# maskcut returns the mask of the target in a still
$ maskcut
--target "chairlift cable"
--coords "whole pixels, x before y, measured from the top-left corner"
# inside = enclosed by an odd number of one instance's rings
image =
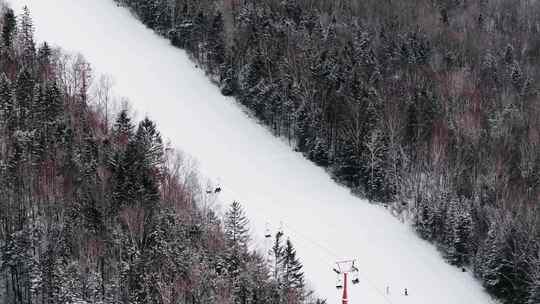
[[[334,259],[336,259],[340,256],[326,246],[323,245],[312,238],[303,233],[300,233],[297,229],[293,228],[290,224],[283,222],[285,221],[280,221],[279,231],[283,232],[283,228],[286,226],[290,230],[294,232],[298,237],[313,244],[321,250],[325,252],[326,255]],[[368,282],[369,286],[379,294],[388,304],[394,304],[383,292],[378,289],[374,283],[369,280],[368,276],[364,274],[361,274],[362,277]],[[256,208],[251,207],[251,209],[255,209],[260,211],[267,208],[261,208],[261,206],[254,207]],[[227,190],[234,194],[236,193],[229,188]],[[323,259],[319,258],[322,263]],[[328,261],[325,261],[324,264],[328,263]],[[336,263],[331,263],[329,264],[333,265]],[[360,275],[360,272],[361,271],[356,272]]]

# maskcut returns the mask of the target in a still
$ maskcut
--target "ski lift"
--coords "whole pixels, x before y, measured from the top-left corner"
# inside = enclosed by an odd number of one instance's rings
[[[352,273],[352,282],[354,285],[359,284],[359,275],[358,270],[357,270]]]
[[[269,229],[269,225],[267,222],[266,225],[264,237],[266,238],[270,238],[271,236],[270,227]]]
[[[353,264],[351,268],[352,269],[351,274],[352,272],[352,283],[355,285],[359,283],[359,272],[358,268],[354,265],[354,261]]]
[[[343,276],[340,274],[337,275],[336,289],[338,289],[338,290],[343,288]]]

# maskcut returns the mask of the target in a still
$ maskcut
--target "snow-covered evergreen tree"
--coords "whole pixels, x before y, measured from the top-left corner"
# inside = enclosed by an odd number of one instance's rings
[[[2,39],[3,44],[6,48],[10,48],[11,47],[13,43],[13,39],[16,29],[17,24],[15,15],[12,9],[8,8],[5,12],[3,16]]]
[[[445,219],[445,234],[446,236],[444,244],[445,248],[446,258],[452,265],[463,266],[468,264],[470,255],[470,249],[469,247],[471,234],[473,230],[472,224],[472,220],[468,206],[462,206],[463,203],[455,200],[452,200],[447,211]]]
[[[505,230],[504,223],[492,223],[489,229],[487,237],[478,254],[476,261],[479,272],[485,287],[491,292],[499,296],[505,296],[509,294],[512,288],[510,279],[511,263],[508,254],[509,249],[506,240],[507,236]]]
[[[528,300],[527,304],[533,304],[540,303],[540,261],[539,259],[535,259],[535,260],[532,264],[533,275],[531,284],[529,288],[529,291]]]
[[[249,241],[249,228],[248,226],[249,222],[245,215],[242,207],[239,202],[235,201],[230,205],[229,209],[225,215],[224,225],[225,233],[229,248],[231,248],[234,252],[239,253],[247,248],[247,244]]]
[[[296,251],[293,246],[291,241],[287,238],[283,252],[282,267],[283,271],[282,276],[280,282],[282,287],[287,297],[291,292],[297,296],[299,295],[303,298],[304,280],[304,275],[302,269],[302,265],[296,256]]]

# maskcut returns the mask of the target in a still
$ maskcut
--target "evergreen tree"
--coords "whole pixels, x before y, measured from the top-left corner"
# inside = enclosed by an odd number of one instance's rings
[[[15,110],[13,102],[13,96],[12,92],[11,83],[5,74],[1,74],[0,77],[0,115],[2,123],[4,128],[12,129],[14,127],[15,119],[15,114],[14,110]]]
[[[231,63],[229,58],[227,57],[226,61],[223,65],[222,70],[220,75],[221,89],[221,93],[225,96],[230,96],[236,94],[237,90],[237,75],[235,66]]]
[[[364,174],[367,178],[367,189],[366,194],[369,199],[374,200],[380,200],[384,201],[388,194],[384,192],[387,190],[384,186],[385,182],[384,177],[385,168],[384,168],[386,159],[385,158],[386,146],[384,133],[377,128],[373,128],[365,142],[364,157],[363,166]]]
[[[156,0],[155,5],[154,25],[154,29],[159,33],[163,35],[168,34],[168,30],[171,28],[173,15],[171,14],[172,10],[169,7],[167,0]]]
[[[287,294],[292,291],[297,293],[302,291],[304,287],[304,275],[302,271],[302,265],[296,256],[296,251],[293,246],[290,240],[288,238],[284,247],[282,263],[283,273],[281,283],[283,287]]]
[[[271,251],[272,256],[274,265],[273,266],[273,277],[279,287],[281,283],[281,277],[283,269],[282,266],[284,255],[285,254],[282,242],[283,233],[280,231],[278,231],[275,236],[273,245]]]
[[[508,248],[506,242],[506,236],[502,230],[505,227],[498,227],[501,223],[496,224],[492,223],[488,232],[488,235],[480,251],[477,260],[479,267],[480,275],[485,286],[488,291],[498,296],[505,298],[512,293],[512,285],[510,280],[511,276],[511,269],[510,260],[508,256]]]
[[[452,265],[462,266],[468,264],[470,252],[470,239],[472,231],[472,219],[470,213],[467,208],[454,200],[451,201],[445,219],[445,236],[446,234],[445,243],[446,258]]]
[[[61,116],[63,108],[63,103],[61,97],[61,93],[56,82],[54,82],[47,85],[46,89],[46,93],[44,101],[45,103],[44,109],[44,113],[48,123],[55,123],[57,119]]]
[[[227,246],[232,250],[233,254],[238,255],[245,251],[247,248],[247,244],[249,240],[249,230],[248,226],[249,222],[245,215],[241,204],[236,201],[234,201],[230,206],[228,211],[226,212],[225,217],[224,224],[225,234],[227,242]]]
[[[312,135],[310,131],[307,104],[302,103],[293,114],[293,121],[294,119],[293,128],[293,132],[296,138],[296,151],[305,152],[309,151],[309,145],[311,141]]]
[[[23,7],[23,12],[20,18],[18,34],[19,43],[19,47],[22,53],[22,58],[25,63],[30,64],[33,60],[35,56],[35,44],[33,36],[34,32],[33,20],[31,18],[29,10],[27,6]]]
[[[514,48],[511,44],[507,44],[504,51],[504,63],[508,65],[513,64],[514,62]]]
[[[113,128],[113,136],[117,144],[125,147],[130,140],[134,133],[134,126],[131,121],[131,119],[128,114],[126,109],[123,109],[118,115]]]
[[[13,44],[13,38],[15,34],[17,24],[16,23],[16,18],[12,8],[7,8],[3,16],[2,39],[3,45],[7,48],[11,48]]]
[[[540,303],[540,260],[536,259],[532,265],[533,273],[532,281],[529,288],[529,290],[528,300],[527,304],[533,304]]]
[[[51,58],[52,52],[47,42],[44,42],[39,48],[37,55],[37,59],[39,70],[39,74],[42,79],[47,79],[51,78]]]
[[[249,241],[249,230],[248,226],[249,222],[244,213],[242,206],[237,201],[233,201],[225,215],[224,224],[224,230],[227,249],[227,254],[228,270],[234,277],[238,276],[242,264],[248,250],[247,246]]]
[[[356,145],[352,140],[347,138],[342,142],[340,144],[340,149],[337,151],[335,159],[336,173],[348,186],[355,188],[360,185],[361,172],[362,166],[361,158],[359,149]]]
[[[157,130],[156,125],[152,121],[146,118],[139,124],[135,137],[135,139],[140,148],[141,158],[145,163],[144,165],[148,168],[157,167],[161,164],[163,155],[163,145],[160,133]]]
[[[434,225],[434,218],[433,214],[432,205],[424,199],[417,199],[418,210],[415,214],[414,221],[414,225],[416,230],[423,239],[430,241],[434,239],[434,233],[433,229]]]
[[[321,166],[326,167],[329,165],[330,159],[329,161],[328,149],[327,145],[323,142],[323,140],[318,137],[315,140],[315,145],[314,143],[313,148],[309,156],[309,158],[315,162],[317,164]]]
[[[30,71],[27,69],[23,69],[17,76],[15,84],[15,98],[17,105],[18,113],[17,117],[18,127],[22,129],[27,127],[26,125],[31,117],[33,108],[33,104],[35,93],[34,89],[35,87],[35,82]]]
[[[218,12],[213,18],[211,27],[209,28],[208,35],[209,61],[211,71],[214,71],[220,68],[225,61],[225,43],[223,35],[224,35],[224,21],[221,12]]]
[[[253,286],[253,282],[249,275],[245,272],[241,272],[238,278],[235,282],[233,293],[236,299],[235,303],[242,304],[253,303],[252,299],[255,295],[252,293],[256,286]]]

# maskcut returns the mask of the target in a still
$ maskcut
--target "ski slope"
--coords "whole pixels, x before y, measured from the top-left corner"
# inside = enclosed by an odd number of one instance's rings
[[[157,121],[159,129],[180,149],[197,157],[202,175],[219,182],[223,190],[218,197],[224,204],[236,199],[243,204],[250,219],[254,237],[261,248],[265,247],[263,233],[266,223],[275,229],[282,221],[285,234],[291,237],[303,262],[306,276],[318,295],[327,298],[329,304],[339,303],[339,293],[335,288],[336,277],[331,268],[336,259],[353,257],[358,259],[361,275],[359,284],[350,288],[349,303],[394,304],[475,304],[494,303],[472,276],[446,264],[432,246],[416,237],[411,228],[395,219],[383,208],[372,205],[351,195],[348,190],[334,183],[325,172],[308,161],[247,116],[233,99],[221,96],[218,90],[188,58],[185,52],[174,48],[141,24],[126,10],[107,0],[8,0],[14,9],[19,10],[27,4],[35,21],[37,40],[46,40],[69,51],[81,52],[91,64],[96,74],[104,73],[114,77],[116,94],[128,97],[136,111]],[[385,296],[386,285],[390,287],[390,294]],[[404,287],[408,289],[409,296],[403,296]]]

